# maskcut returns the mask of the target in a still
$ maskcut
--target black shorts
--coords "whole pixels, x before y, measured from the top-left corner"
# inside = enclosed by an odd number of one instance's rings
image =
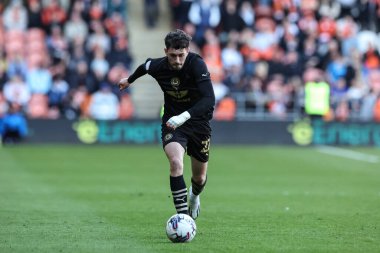
[[[184,148],[188,155],[196,159],[201,162],[207,162],[209,158],[209,150],[210,146],[211,130],[210,126],[208,122],[188,122],[174,130],[170,129],[163,123],[161,130],[162,135],[161,135],[163,146],[164,147],[171,142],[177,142],[181,144]]]

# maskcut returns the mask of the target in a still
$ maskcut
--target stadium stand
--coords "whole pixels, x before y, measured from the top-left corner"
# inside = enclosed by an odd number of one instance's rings
[[[119,111],[121,95],[112,85],[121,76],[127,75],[132,62],[132,58],[129,48],[129,36],[126,24],[127,14],[127,1],[111,0],[54,0],[50,1],[30,0],[11,0],[0,2],[0,57],[1,97],[5,99],[6,103],[18,102],[22,107],[23,111],[28,118],[35,118],[54,119],[62,117],[73,119],[80,117],[91,117],[91,98],[101,90],[110,90],[116,101],[116,112],[109,112],[113,115],[101,115],[114,120]],[[133,117],[133,113],[123,114],[123,119]],[[123,100],[131,99],[129,96],[123,96]],[[6,108],[3,102],[2,109]]]

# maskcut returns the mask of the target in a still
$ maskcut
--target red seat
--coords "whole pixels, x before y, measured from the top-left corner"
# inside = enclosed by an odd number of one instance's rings
[[[10,55],[10,54],[21,53],[23,54],[24,52],[24,45],[23,41],[17,40],[13,40],[15,41],[10,41],[5,43],[5,49],[6,53]]]
[[[25,33],[21,31],[17,30],[7,30],[5,36],[7,44],[9,42],[15,41],[19,41],[24,42],[25,37]]]
[[[45,42],[37,41],[39,40],[35,40],[27,43],[26,47],[27,51],[27,53],[33,52],[33,53],[37,52],[40,53],[44,53],[46,51],[46,47]]]
[[[122,120],[130,119],[133,117],[134,111],[134,107],[133,102],[129,94],[126,93],[122,95],[120,100],[120,104],[119,109],[120,107],[119,114],[119,119]]]

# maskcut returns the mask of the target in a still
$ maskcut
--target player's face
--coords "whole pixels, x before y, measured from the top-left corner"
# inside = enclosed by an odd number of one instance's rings
[[[180,49],[168,48],[170,49],[165,49],[166,56],[168,57],[168,61],[171,68],[175,70],[181,70],[185,62],[187,56],[189,52],[189,48],[184,48]]]

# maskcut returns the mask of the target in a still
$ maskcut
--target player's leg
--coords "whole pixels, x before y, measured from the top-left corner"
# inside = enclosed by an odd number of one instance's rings
[[[197,133],[193,135],[191,140],[188,144],[188,153],[191,157],[192,169],[192,180],[191,178],[192,185],[190,190],[189,199],[189,214],[195,219],[199,216],[200,210],[200,195],[204,188],[206,184],[207,180],[207,172],[209,156],[210,138],[210,133],[207,128],[204,132],[200,131],[202,133]]]
[[[192,171],[192,175],[191,182],[192,184],[189,190],[189,215],[194,219],[195,219],[199,216],[200,212],[200,195],[204,188],[206,184],[207,180],[207,172],[208,162],[202,162],[193,157],[191,157]]]
[[[207,181],[207,174],[208,162],[202,162],[193,157],[191,157],[192,172],[192,176],[191,180],[192,184],[193,192],[195,195],[199,195],[202,192]]]
[[[164,148],[165,152],[170,164],[170,185],[172,193],[174,205],[176,209],[177,213],[183,213],[188,214],[187,193],[187,189],[183,175],[183,158],[185,151],[182,145],[176,142],[171,142],[166,144]]]

